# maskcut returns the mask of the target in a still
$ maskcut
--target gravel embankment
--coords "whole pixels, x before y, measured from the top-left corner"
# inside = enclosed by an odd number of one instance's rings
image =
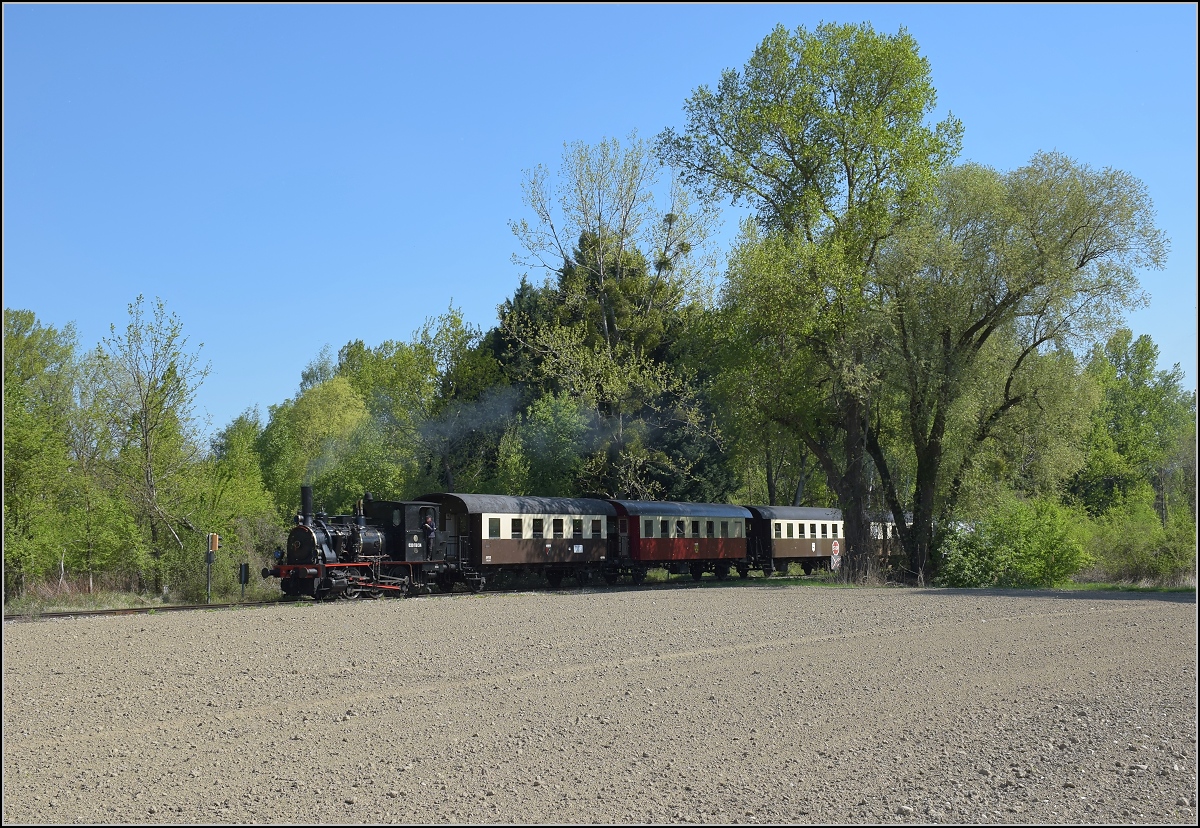
[[[1197,790],[1197,620],[1195,595],[814,588],[744,582],[718,586],[452,596],[5,624],[3,648],[3,819],[5,823],[521,823],[562,822],[869,823],[1195,823]]]

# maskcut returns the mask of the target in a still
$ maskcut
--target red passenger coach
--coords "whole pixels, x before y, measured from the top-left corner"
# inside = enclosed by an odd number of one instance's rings
[[[623,561],[628,560],[635,582],[643,579],[646,569],[663,566],[676,573],[689,572],[698,581],[705,571],[713,571],[718,579],[727,577],[732,565],[742,573],[748,572],[747,541],[747,526],[752,514],[743,507],[726,504],[702,504],[671,502],[611,500],[618,513],[619,556]]]

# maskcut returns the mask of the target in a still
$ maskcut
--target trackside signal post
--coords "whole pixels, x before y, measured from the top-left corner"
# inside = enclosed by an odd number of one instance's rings
[[[215,553],[220,547],[220,539],[218,533],[208,533],[207,538],[206,565],[207,567],[206,603],[211,603],[211,574],[212,566],[215,561]]]

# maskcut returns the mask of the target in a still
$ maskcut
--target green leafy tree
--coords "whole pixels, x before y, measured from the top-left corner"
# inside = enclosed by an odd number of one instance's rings
[[[1069,434],[1081,418],[1061,403],[1085,397],[1072,351],[1112,326],[1126,309],[1142,301],[1136,275],[1138,268],[1161,266],[1167,249],[1143,184],[1120,170],[1095,170],[1056,153],[1039,153],[1024,167],[1004,175],[974,164],[947,171],[929,211],[915,218],[884,245],[873,269],[887,331],[880,353],[881,398],[891,395],[896,415],[891,428],[883,415],[867,426],[867,441],[914,573],[926,573],[934,543],[934,520],[953,518],[963,480],[985,445],[999,438],[1012,450],[1027,442],[1037,446],[1018,458],[1041,464],[1035,477],[1050,474],[1049,461],[1060,461],[1059,479],[1071,474],[1083,458],[1058,452],[1049,438],[1055,421]],[[910,452],[914,478],[904,492],[893,472],[898,455]],[[902,517],[911,509],[911,524]]]
[[[114,327],[95,353],[97,406],[108,432],[105,439],[112,452],[107,459],[110,472],[130,505],[150,552],[150,571],[140,574],[152,583],[155,592],[166,592],[165,573],[184,558],[202,555],[205,530],[195,523],[197,480],[201,456],[194,412],[195,394],[210,370],[189,347],[178,316],[167,313],[164,301],[156,299],[152,319],[147,319],[143,296],[129,305],[129,321],[123,332]]]
[[[436,391],[430,396],[426,419],[418,426],[425,469],[425,491],[434,488],[456,491],[486,491],[495,473],[498,443],[517,410],[516,396],[508,386],[502,371],[479,329],[465,322],[460,310],[452,306],[437,319],[428,319],[413,338],[413,347],[428,357],[432,367],[431,382]]]
[[[345,376],[335,376],[298,393],[296,397],[270,407],[268,423],[256,440],[257,452],[261,459],[263,483],[274,499],[281,517],[295,513],[301,485],[311,484],[323,508],[335,511],[346,508],[346,484],[339,480],[342,461],[355,444],[359,430],[368,420],[367,408],[362,398]]]
[[[522,447],[521,457],[525,458],[525,493],[540,496],[571,496],[580,491],[579,478],[583,469],[587,438],[590,430],[589,413],[574,397],[546,395],[540,398],[529,407],[517,431]]]
[[[104,389],[99,372],[103,363],[93,351],[77,363],[75,401],[65,432],[71,460],[71,471],[64,496],[66,526],[69,536],[67,547],[72,570],[87,575],[89,593],[95,589],[95,577],[99,574],[108,576],[110,584],[129,589],[135,588],[139,574],[148,571],[151,565],[148,542],[138,528],[133,504],[127,496],[112,461],[116,450],[106,417]]]
[[[71,325],[61,330],[39,324],[32,311],[4,309],[4,534],[5,596],[21,593],[28,581],[46,575],[63,558],[69,539],[65,533],[63,497],[68,488],[71,466],[69,448],[64,438],[74,405],[73,394],[75,335]]]
[[[263,483],[257,442],[263,430],[257,409],[250,409],[237,416],[210,440],[210,450],[197,469],[194,481],[195,523],[220,536],[221,541],[211,573],[213,599],[232,598],[241,593],[236,574],[240,563],[250,563],[252,572],[271,564],[273,551],[283,526],[276,511],[276,504]],[[206,597],[209,575],[203,554],[184,556],[171,562],[170,575],[182,598],[202,602]],[[257,591],[252,580],[251,594]]]
[[[435,354],[421,343],[388,340],[370,349],[360,340],[346,344],[339,352],[337,374],[345,378],[365,403],[369,417],[360,425],[353,442],[353,450],[346,459],[347,471],[342,487],[346,495],[361,496],[364,490],[399,497],[428,490],[422,470],[425,460],[421,430],[423,425],[434,413],[441,387]],[[357,493],[350,491],[353,485],[362,485]]]
[[[596,439],[578,480],[582,487],[632,497],[669,496],[671,481],[687,479],[692,462],[681,452],[675,429],[699,431],[691,439],[706,443],[710,454],[717,446],[712,420],[693,393],[695,383],[671,352],[682,330],[687,306],[705,296],[711,267],[704,253],[714,214],[706,208],[693,209],[687,189],[672,180],[664,208],[656,205],[657,170],[648,144],[632,135],[625,146],[611,139],[594,146],[578,143],[565,147],[557,198],[544,167],[530,171],[524,197],[537,220],[511,223],[525,252],[513,261],[544,269],[555,277],[536,289],[525,280],[513,299],[502,308],[500,333],[490,339],[493,350],[511,356],[509,374],[525,384],[524,400],[568,396],[594,413]]]
[[[757,367],[790,387],[769,395],[763,417],[790,431],[815,457],[846,518],[846,576],[854,578],[866,567],[869,549],[867,435],[879,382],[876,365],[880,341],[879,302],[870,275],[883,244],[918,214],[933,196],[937,177],[959,151],[962,127],[951,117],[933,127],[925,123],[936,105],[928,62],[919,55],[915,41],[902,29],[895,37],[876,33],[872,27],[824,24],[812,32],[777,27],[756,49],[742,72],[727,69],[715,91],[700,86],[685,105],[689,126],[682,135],[668,130],[658,137],[658,153],[711,199],[727,197],[755,208],[758,230],[746,227],[739,247],[746,248],[732,265],[723,301],[731,327],[730,350],[764,358]],[[758,328],[769,319],[773,334]]]
[[[1087,369],[1104,391],[1104,400],[1095,417],[1089,442],[1090,452],[1087,465],[1072,482],[1071,493],[1095,516],[1147,488],[1153,491],[1153,499],[1164,526],[1175,506],[1190,510],[1192,498],[1169,487],[1173,455],[1182,440],[1194,440],[1195,396],[1182,388],[1183,375],[1177,364],[1170,372],[1157,370],[1159,350],[1147,334],[1134,338],[1129,330],[1121,327],[1101,346],[1094,347]]]

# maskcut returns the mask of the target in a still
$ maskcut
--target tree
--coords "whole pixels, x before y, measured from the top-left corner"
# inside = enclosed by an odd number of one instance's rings
[[[32,311],[4,309],[4,535],[5,595],[21,592],[27,579],[43,575],[60,559],[68,540],[64,519],[63,493],[69,479],[70,463],[69,448],[64,438],[74,405],[75,335],[72,325],[60,330],[39,324]]]
[[[894,394],[902,443],[911,450],[916,474],[908,496],[891,473],[896,454],[886,449],[887,425],[881,416],[867,426],[867,442],[914,573],[927,574],[935,517],[952,518],[963,481],[983,446],[1008,427],[1007,442],[1015,445],[1014,423],[1044,434],[1054,409],[1066,414],[1060,402],[1080,393],[1073,351],[1112,326],[1125,310],[1141,301],[1136,269],[1161,266],[1167,249],[1143,184],[1122,171],[1092,169],[1057,153],[1039,153],[1026,166],[1005,175],[971,164],[947,172],[927,213],[916,218],[883,245],[872,272],[888,327],[880,362],[885,393]],[[1021,409],[1035,409],[1034,419],[1021,421]],[[950,438],[957,428],[965,430],[956,444]],[[902,515],[911,508],[911,525]]]
[[[94,352],[85,356],[76,366],[75,402],[65,433],[71,460],[71,471],[63,497],[69,539],[67,546],[73,570],[87,574],[89,594],[95,588],[95,574],[118,575],[127,585],[148,569],[148,545],[138,529],[134,509],[114,471],[115,450],[105,414],[105,396],[99,373],[101,364]]]
[[[1093,515],[1100,515],[1144,488],[1152,491],[1154,505],[1165,527],[1174,507],[1190,508],[1192,498],[1168,485],[1174,465],[1172,461],[1180,443],[1194,439],[1194,396],[1182,390],[1183,375],[1177,364],[1171,371],[1157,371],[1159,349],[1147,334],[1134,338],[1128,328],[1120,328],[1102,345],[1095,345],[1087,369],[1103,390],[1104,399],[1093,421],[1089,444],[1091,451],[1087,465],[1073,480],[1069,491]]]
[[[430,398],[424,421],[418,426],[429,483],[449,491],[483,491],[494,476],[497,448],[502,435],[517,410],[516,394],[509,387],[480,330],[464,321],[460,310],[451,305],[448,311],[435,319],[428,319],[414,337],[413,348],[426,355],[432,367],[431,382],[436,391]]]
[[[846,574],[853,579],[866,567],[868,546],[866,436],[878,383],[874,364],[879,345],[878,296],[870,281],[870,272],[884,243],[923,209],[933,194],[938,174],[956,157],[961,141],[961,126],[952,116],[932,128],[925,123],[936,103],[927,60],[919,56],[916,43],[903,29],[895,36],[877,34],[871,26],[821,24],[814,33],[777,27],[757,48],[742,72],[726,70],[715,93],[701,86],[686,103],[688,129],[681,135],[670,129],[658,136],[658,153],[710,199],[728,197],[756,208],[758,232],[743,234],[742,246],[769,245],[774,256],[745,255],[732,271],[722,303],[750,328],[743,328],[738,347],[750,351],[763,339],[753,321],[766,319],[785,342],[770,351],[786,360],[761,365],[781,382],[800,383],[773,400],[769,418],[791,431],[816,458],[843,510],[846,523]],[[761,264],[765,272],[756,274],[750,263]],[[784,306],[796,313],[781,315]]]
[[[257,453],[261,459],[264,484],[273,497],[281,517],[294,514],[301,484],[313,485],[323,505],[336,511],[346,504],[345,485],[330,485],[340,472],[342,462],[355,443],[360,428],[369,421],[366,405],[345,376],[336,376],[298,393],[296,397],[269,408],[269,422],[256,440]],[[362,494],[362,488],[349,497],[351,502]]]
[[[711,418],[703,413],[670,349],[682,329],[685,306],[706,295],[708,267],[704,252],[714,216],[709,208],[692,209],[688,191],[673,179],[664,209],[654,207],[658,173],[648,144],[631,135],[627,147],[612,139],[593,147],[579,142],[565,147],[559,197],[555,199],[548,174],[542,166],[529,173],[524,196],[537,221],[510,223],[526,254],[513,256],[516,263],[540,267],[555,276],[538,289],[525,282],[502,311],[500,333],[489,341],[512,358],[513,373],[526,383],[525,400],[566,395],[591,410],[601,435],[582,471],[579,485],[624,496],[653,497],[670,493],[661,482],[688,477],[690,464],[681,452],[663,442],[675,427],[712,434]]]
[[[109,465],[133,507],[139,528],[144,532],[150,549],[153,586],[156,592],[164,591],[165,556],[170,550],[182,554],[188,547],[183,538],[191,532],[193,552],[198,555],[204,531],[193,522],[195,474],[201,455],[193,412],[195,395],[211,368],[199,363],[198,352],[190,352],[178,316],[168,313],[161,298],[155,301],[152,319],[147,319],[142,295],[128,306],[129,321],[123,333],[113,325],[96,354],[99,403],[113,451]]]

